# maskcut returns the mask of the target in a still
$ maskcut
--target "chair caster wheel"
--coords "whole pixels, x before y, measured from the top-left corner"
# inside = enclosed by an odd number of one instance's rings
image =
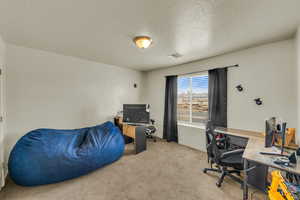
[[[221,184],[220,183],[216,183],[217,188],[218,187],[221,187]]]

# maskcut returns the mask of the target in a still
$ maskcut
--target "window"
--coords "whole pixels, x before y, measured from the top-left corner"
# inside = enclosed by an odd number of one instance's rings
[[[203,124],[207,122],[208,118],[208,77],[207,73],[205,74],[194,74],[187,76],[182,76],[178,77],[178,89],[177,112],[177,118],[178,122],[192,124]]]

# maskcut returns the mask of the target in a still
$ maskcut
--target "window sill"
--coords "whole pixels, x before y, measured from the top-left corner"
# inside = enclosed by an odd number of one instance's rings
[[[196,128],[200,129],[205,130],[205,125],[198,124],[200,125],[190,124],[186,123],[178,122],[178,126],[182,126]]]

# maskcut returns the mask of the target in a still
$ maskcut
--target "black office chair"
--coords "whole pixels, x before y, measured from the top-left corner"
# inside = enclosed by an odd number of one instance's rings
[[[147,127],[146,126],[145,133],[147,138],[152,139],[153,139],[154,142],[156,142],[156,138],[152,135],[154,135],[156,131],[156,127],[154,125],[155,121],[156,120],[152,119],[150,120],[152,125]]]
[[[242,171],[243,169],[243,162],[242,155],[244,151],[244,149],[229,150],[227,149],[220,149],[218,146],[219,141],[216,140],[216,136],[214,132],[214,128],[213,124],[209,121],[207,124],[206,129],[206,135],[208,162],[210,163],[211,167],[212,168],[206,168],[202,171],[207,174],[207,171],[211,171],[221,173],[221,175],[219,179],[216,184],[219,188],[221,185],[226,175],[239,183],[243,186],[243,181],[239,178],[231,174],[236,174],[240,176],[241,169]],[[216,166],[216,168],[213,167],[214,163]]]

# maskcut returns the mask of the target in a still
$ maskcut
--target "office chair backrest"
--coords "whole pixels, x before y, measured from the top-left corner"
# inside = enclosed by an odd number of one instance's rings
[[[207,153],[208,157],[211,162],[219,164],[219,158],[220,160],[221,153],[218,146],[217,145],[216,136],[214,132],[214,126],[212,122],[210,121],[208,121],[206,125],[206,141]]]

